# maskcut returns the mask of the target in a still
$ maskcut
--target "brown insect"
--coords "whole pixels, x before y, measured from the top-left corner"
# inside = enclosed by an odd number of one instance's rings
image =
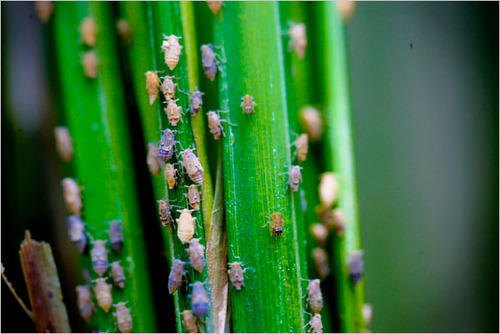
[[[215,80],[216,73],[217,75],[218,62],[216,58],[216,54],[210,45],[206,44],[205,44],[201,46],[201,51],[202,63],[205,75],[209,78],[210,82]]]
[[[54,8],[52,1],[36,1],[35,4],[35,10],[37,14],[38,17],[42,23],[47,23],[50,19],[52,15]]]
[[[82,60],[82,64],[85,76],[89,78],[94,79],[97,77],[98,61],[97,55],[95,51],[88,51],[84,53]]]
[[[193,283],[193,287],[191,299],[191,303],[193,312],[201,319],[205,316],[209,309],[209,298],[207,293],[202,283],[198,281]]]
[[[80,285],[76,287],[77,297],[77,303],[80,315],[84,320],[88,322],[91,318],[93,314],[95,307],[92,301],[91,291],[89,286],[85,285]]]
[[[118,261],[116,261],[111,263],[111,274],[115,285],[122,289],[125,287],[125,276],[123,267],[120,265]]]
[[[176,85],[173,80],[174,76],[165,76],[163,79],[163,83],[161,84],[161,88],[162,92],[167,100],[169,99],[173,99],[175,97]]]
[[[271,214],[272,220],[266,223],[270,225],[272,234],[278,237],[282,235],[283,229],[284,221],[280,212],[273,212],[275,213]]]
[[[132,324],[132,318],[130,309],[127,307],[125,302],[120,302],[115,305],[116,311],[113,315],[115,316],[116,320],[116,324],[120,332],[124,333],[128,333],[132,332],[133,325]]]
[[[311,225],[311,233],[318,244],[323,247],[325,245],[328,235],[328,230],[323,224],[319,223],[314,223],[316,224]]]
[[[168,36],[163,36],[164,40],[163,40],[161,48],[164,53],[165,57],[165,62],[167,66],[168,66],[170,70],[174,70],[178,63],[182,48],[183,48],[179,43],[180,37],[173,35]]]
[[[363,320],[366,326],[368,326],[370,325],[372,320],[373,310],[371,304],[367,303],[364,303],[362,307],[362,312]]]
[[[314,333],[319,334],[323,333],[323,328],[321,316],[320,314],[314,314],[311,318],[310,322],[308,323],[311,329],[311,332]]]
[[[167,128],[163,132],[163,134],[160,141],[158,149],[158,156],[161,160],[165,162],[171,159],[174,153],[175,149],[176,140],[175,139],[174,131],[171,130]]]
[[[60,126],[54,128],[55,139],[56,149],[59,155],[63,161],[68,162],[72,159],[74,152],[73,148],[72,139],[68,128]]]
[[[199,242],[200,238],[193,238],[190,243],[189,246],[188,250],[187,250],[189,254],[191,265],[195,270],[201,273],[203,271],[205,264],[205,260],[204,253],[205,247]]]
[[[307,46],[307,41],[306,28],[303,23],[295,23],[291,24],[289,32],[290,36],[289,49],[293,48],[294,51],[298,58],[304,58],[305,50]]]
[[[221,123],[221,122],[225,121],[220,119],[220,115],[219,112],[211,111],[210,110],[207,114],[208,118],[208,125],[210,132],[214,137],[215,141],[221,138],[221,136],[225,136],[224,131],[224,129]]]
[[[203,105],[203,101],[202,96],[205,94],[198,90],[195,90],[190,96],[190,102],[191,106],[190,106],[192,114],[192,116],[196,116],[200,110],[201,110]]]
[[[219,13],[221,8],[223,4],[223,1],[217,0],[215,1],[207,1],[208,6],[211,11],[216,15]]]
[[[315,264],[316,270],[318,273],[320,278],[323,279],[328,276],[330,272],[330,268],[328,262],[328,256],[326,252],[323,248],[319,247],[315,247],[312,251],[312,256]]]
[[[185,328],[187,332],[192,333],[197,333],[199,332],[197,324],[197,321],[192,311],[190,310],[184,310],[182,313],[183,320],[182,321]]]
[[[240,105],[242,109],[245,114],[250,114],[254,112],[255,111],[254,108],[256,104],[252,96],[248,94],[245,94],[241,99],[242,99],[242,101]]]
[[[299,162],[304,162],[306,159],[308,152],[309,145],[308,144],[308,135],[304,133],[297,137],[297,138],[294,143],[296,150],[294,155],[296,155]]]
[[[87,239],[85,233],[85,224],[78,215],[70,215],[68,218],[68,232],[70,241],[74,244],[79,253],[83,253],[86,247],[87,243]]]
[[[111,284],[107,284],[106,282],[106,278],[97,278],[96,281],[94,289],[98,305],[107,313],[111,307],[112,305],[112,297],[111,290],[112,288]]]
[[[110,228],[108,233],[111,246],[114,251],[118,253],[122,251],[124,241],[123,234],[123,229],[120,224],[119,221],[116,220],[111,222]]]
[[[192,210],[187,209],[183,209],[180,211],[180,215],[177,221],[177,235],[180,241],[184,244],[190,242],[194,235],[195,231],[195,226],[196,218],[191,215]]]
[[[163,226],[165,227],[169,225],[170,223],[171,217],[170,210],[170,206],[166,200],[158,200],[157,203],[158,201],[159,216]]]
[[[320,113],[315,107],[307,106],[302,108],[299,114],[299,120],[302,127],[308,135],[310,140],[313,142],[316,142],[320,140],[323,132],[323,121]]]
[[[130,45],[132,41],[132,32],[129,24],[127,20],[123,19],[119,19],[117,22],[117,28],[118,34],[122,42],[126,45]]]
[[[197,185],[193,184],[188,186],[188,193],[184,195],[188,198],[188,200],[189,204],[193,210],[199,210],[200,198],[200,193],[198,189]]]
[[[231,267],[228,271],[229,278],[234,288],[239,291],[240,290],[244,287],[244,274],[246,271],[246,269],[242,269],[241,262],[233,262],[228,264]]]
[[[351,280],[354,284],[358,283],[361,279],[363,272],[363,266],[362,251],[357,250],[352,252],[351,253],[348,260],[349,274]]]
[[[322,204],[325,208],[329,208],[336,202],[338,198],[339,188],[339,184],[337,179],[334,173],[330,172],[325,172],[321,176],[319,187],[319,197]]]
[[[93,246],[93,250],[92,248],[91,253],[92,265],[94,270],[100,277],[107,271],[108,265],[108,252],[105,246],[105,241],[101,240],[95,240]]]
[[[153,143],[149,143],[148,146],[147,159],[147,163],[149,171],[154,175],[158,175],[161,169],[161,164],[158,158],[158,147],[157,145]]]
[[[181,152],[182,159],[182,164],[191,180],[201,186],[203,182],[203,172],[204,170],[198,158],[191,149],[187,149]]]
[[[80,188],[74,179],[70,178],[64,178],[62,181],[63,195],[67,210],[72,214],[80,214],[82,207],[82,201],[81,197]]]
[[[291,167],[289,171],[289,177],[288,184],[292,190],[294,192],[298,191],[299,184],[302,180],[301,171],[302,167],[301,167],[297,165]]]
[[[96,43],[97,27],[95,21],[92,17],[85,17],[82,21],[80,25],[80,32],[83,43],[90,47],[94,47]]]
[[[320,280],[318,279],[314,279],[309,282],[307,290],[308,290],[308,296],[307,300],[311,309],[314,313],[320,313],[323,307],[323,299],[320,287]]]
[[[331,219],[329,219],[327,227],[334,229],[337,233],[338,237],[339,236],[343,235],[346,223],[346,218],[344,212],[339,208],[337,208],[331,211]]]
[[[182,277],[185,273],[184,266],[184,262],[179,259],[175,259],[173,263],[171,271],[169,275],[168,281],[168,285],[169,293],[171,294],[178,290],[181,287],[182,283]]]
[[[174,165],[175,164],[166,164],[164,174],[168,184],[169,189],[173,189],[176,185],[177,181],[177,170]]]
[[[169,99],[167,102],[167,106],[164,110],[166,115],[167,115],[169,122],[170,126],[175,126],[181,121],[182,113],[182,107],[178,106],[176,102],[179,100],[177,100]]]
[[[146,91],[149,97],[149,102],[151,106],[157,99],[159,94],[159,88],[161,84],[161,83],[160,79],[155,71],[147,71],[146,73],[145,71],[146,83]]]

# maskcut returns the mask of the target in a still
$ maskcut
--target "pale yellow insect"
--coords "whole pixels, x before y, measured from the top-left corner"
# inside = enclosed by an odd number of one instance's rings
[[[294,51],[298,58],[304,58],[305,50],[307,46],[307,41],[306,28],[304,23],[295,23],[291,24],[289,33],[290,35],[290,41],[289,48],[293,48]]]
[[[180,215],[177,221],[177,235],[180,241],[184,244],[190,242],[194,235],[195,231],[195,226],[196,218],[191,215],[192,210],[187,209],[183,209],[180,211]]]
[[[149,143],[148,146],[147,159],[147,163],[149,171],[154,175],[158,175],[160,173],[161,169],[161,164],[158,158],[158,147],[157,145],[153,143]]]
[[[250,114],[254,112],[255,110],[255,108],[254,108],[256,104],[252,96],[248,94],[245,94],[241,99],[243,100],[242,101],[240,105],[242,109],[245,114]]]
[[[173,35],[168,36],[164,36],[164,40],[163,40],[161,48],[164,53],[165,57],[165,62],[170,70],[174,70],[178,63],[182,48],[183,48],[179,43],[180,37]]]
[[[183,151],[182,150],[181,155],[183,159],[182,164],[191,180],[201,186],[203,182],[203,172],[204,170],[198,158],[191,149],[187,149]]]
[[[80,32],[83,43],[90,47],[94,47],[96,43],[97,30],[97,26],[94,19],[91,17],[85,17],[82,21],[80,25]]]
[[[177,170],[173,164],[168,163],[168,164],[165,165],[165,169],[164,174],[165,178],[167,181],[169,189],[173,189],[176,185],[177,181]]]
[[[323,247],[325,245],[328,235],[328,230],[323,224],[319,223],[314,223],[316,224],[311,225],[311,233],[314,238],[319,245]]]
[[[199,193],[197,185],[193,184],[188,186],[188,193],[185,195],[188,199],[189,204],[193,210],[199,210],[200,198],[200,193]]]
[[[309,282],[307,290],[308,290],[308,296],[307,300],[311,309],[314,313],[320,313],[323,307],[323,299],[320,286],[320,280],[318,279],[314,279]]]
[[[316,142],[320,140],[323,133],[323,121],[320,112],[315,108],[311,106],[304,106],[300,111],[299,116],[299,120],[302,127],[309,136],[311,142]]]
[[[213,13],[213,14],[217,15],[220,11],[221,8],[223,4],[223,1],[217,0],[215,1],[207,1],[208,6]]]
[[[72,214],[80,214],[82,207],[82,201],[81,197],[80,188],[74,179],[70,178],[64,178],[62,181],[63,195],[67,210]]]
[[[176,85],[173,80],[174,76],[165,76],[161,85],[161,89],[165,98],[168,99],[172,99],[175,97]]]
[[[323,248],[319,247],[315,247],[312,251],[312,256],[315,264],[316,270],[318,273],[321,279],[323,279],[329,275],[330,271],[330,269],[328,261],[328,256],[326,252]]]
[[[160,79],[155,71],[147,71],[146,73],[145,71],[146,81],[146,91],[149,97],[149,102],[151,106],[157,99],[159,94],[159,88],[161,83]]]
[[[297,160],[300,162],[304,162],[306,159],[308,152],[309,145],[308,144],[309,139],[307,134],[304,133],[297,137],[297,138],[294,143],[294,145],[296,149],[295,155],[297,156]]]
[[[326,208],[328,208],[335,204],[338,198],[339,188],[339,184],[337,179],[334,173],[330,172],[325,172],[321,176],[319,187],[319,196],[321,204]]]
[[[169,99],[167,102],[167,106],[164,110],[166,115],[167,115],[169,122],[170,126],[176,126],[181,119],[182,115],[182,107],[178,106],[176,102],[179,100],[177,100]]]
[[[114,315],[116,319],[116,324],[120,332],[124,333],[128,333],[132,332],[133,325],[132,324],[132,318],[131,313],[129,308],[127,307],[125,302],[120,302],[115,305],[116,311]]]
[[[125,45],[127,45],[131,44],[132,40],[132,32],[129,24],[127,20],[123,19],[119,19],[117,22],[117,30],[120,37],[122,41]]]
[[[42,23],[47,23],[50,19],[52,15],[54,8],[52,1],[36,1],[35,4],[35,10],[37,14],[37,15]]]
[[[97,55],[95,51],[88,51],[84,53],[82,60],[82,64],[85,76],[89,78],[94,79],[97,77],[98,64],[98,60]]]
[[[63,161],[68,162],[71,160],[74,154],[72,139],[68,128],[60,126],[54,128],[55,139],[56,149],[59,155]]]
[[[197,324],[197,321],[192,311],[190,310],[184,310],[182,313],[183,320],[182,321],[185,328],[187,332],[192,333],[197,333],[199,332]]]
[[[205,258],[204,253],[205,247],[199,242],[200,238],[193,238],[190,243],[189,246],[188,250],[187,250],[189,254],[191,265],[195,270],[201,273],[203,271],[205,264]]]
[[[106,278],[97,278],[96,281],[95,285],[94,290],[98,304],[106,313],[109,312],[110,309],[112,305],[112,296],[111,291],[112,287],[111,284],[107,284],[106,282]]]

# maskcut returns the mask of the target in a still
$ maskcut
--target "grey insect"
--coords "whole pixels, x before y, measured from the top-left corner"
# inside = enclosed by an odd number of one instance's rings
[[[116,261],[111,263],[111,275],[116,286],[117,286],[122,289],[125,287],[125,276],[123,267],[122,267],[118,261]]]
[[[159,216],[163,226],[165,227],[169,225],[171,219],[170,206],[167,200],[157,200],[158,204]]]
[[[184,266],[185,268],[185,264],[182,260],[178,259],[175,259],[172,266],[171,271],[169,275],[168,281],[168,285],[169,293],[172,294],[180,288],[182,284],[182,278],[185,273]]]
[[[189,204],[193,210],[199,210],[200,206],[200,193],[198,189],[197,185],[193,184],[187,187],[189,191],[185,195],[188,199]]]
[[[120,332],[124,333],[128,333],[132,332],[133,326],[132,318],[130,309],[127,307],[125,302],[120,302],[115,305],[116,311],[116,312],[112,314],[114,315],[116,320],[116,324]]]
[[[205,248],[199,241],[201,240],[198,238],[193,238],[190,243],[187,251],[189,255],[190,259],[191,265],[195,270],[201,273],[203,271],[205,264],[205,259],[204,252]]]
[[[124,242],[123,231],[123,229],[121,225],[118,220],[115,220],[111,222],[111,223],[109,231],[109,238],[111,246],[111,247],[114,251],[118,253],[122,250]]]
[[[216,54],[211,46],[207,44],[205,44],[201,46],[201,53],[203,69],[205,74],[210,81],[214,81],[217,73],[218,66],[218,62],[216,58]]]
[[[323,279],[328,276],[330,272],[330,268],[328,262],[328,255],[324,249],[320,247],[315,247],[312,251],[312,256],[315,264],[316,270],[318,273],[320,278]]]
[[[101,240],[95,240],[94,243],[93,248],[91,252],[92,265],[94,270],[99,276],[103,276],[103,274],[107,271],[108,265],[108,252],[105,246],[105,241]]]
[[[320,286],[320,280],[318,279],[314,279],[309,282],[307,290],[308,290],[308,296],[307,300],[311,309],[314,313],[320,313],[323,307],[323,299]]]
[[[91,290],[89,286],[85,285],[80,285],[76,287],[77,299],[77,303],[80,315],[85,321],[89,322],[92,317],[95,307],[92,301]]]
[[[192,311],[190,310],[184,310],[182,313],[182,321],[185,328],[187,332],[192,333],[197,333],[199,332],[197,324],[197,321]]]
[[[161,138],[158,149],[158,156],[161,160],[165,162],[171,159],[174,154],[176,141],[175,138],[175,132],[169,129],[165,129]]]
[[[310,322],[308,323],[311,329],[311,332],[314,333],[319,334],[323,333],[323,328],[321,315],[319,314],[314,314],[311,318]]]
[[[240,290],[244,287],[244,274],[247,270],[242,268],[242,263],[240,262],[231,262],[233,263],[228,263],[228,264],[230,268],[228,271],[229,279],[234,288],[239,291]]]
[[[198,281],[193,283],[192,293],[191,298],[191,304],[193,312],[201,319],[206,315],[209,309],[209,298],[207,293],[204,287],[203,283]]]
[[[182,160],[182,165],[186,171],[191,180],[199,185],[203,185],[203,172],[204,170],[198,158],[191,149],[187,149],[181,152]]]
[[[71,178],[64,178],[62,181],[63,195],[67,210],[72,214],[79,214],[82,208],[82,199],[81,197],[80,188],[75,180]]]
[[[297,192],[298,190],[299,184],[302,180],[301,171],[302,167],[297,165],[291,166],[291,167],[289,171],[289,177],[288,184],[292,191]]]
[[[112,305],[112,296],[111,291],[112,287],[111,284],[107,284],[106,282],[106,278],[99,278],[95,280],[95,285],[94,290],[98,304],[106,313],[109,312],[110,309]]]
[[[349,274],[351,281],[355,284],[357,284],[361,279],[363,272],[363,266],[362,251],[357,250],[352,252],[351,253],[348,260]]]
[[[149,143],[148,146],[147,159],[147,163],[149,171],[154,175],[158,175],[160,173],[161,169],[161,164],[158,157],[159,149],[157,145],[153,143]]]
[[[177,85],[173,82],[174,77],[172,76],[165,76],[161,85],[161,89],[163,94],[166,99],[172,99],[175,97],[175,93]]]
[[[190,96],[190,107],[192,115],[192,116],[196,116],[202,108],[203,106],[203,101],[202,96],[205,94],[198,90],[195,90]]]
[[[67,162],[71,161],[74,154],[73,144],[72,143],[72,139],[68,127],[59,126],[54,128],[54,132],[55,138],[56,149],[59,155],[63,161]]]
[[[208,125],[210,132],[214,137],[215,140],[220,140],[221,136],[225,136],[224,131],[222,124],[225,120],[220,119],[220,112],[218,111],[210,111],[208,112],[207,113],[208,121]]]
[[[85,232],[85,225],[79,215],[70,215],[68,218],[68,233],[70,241],[74,244],[79,253],[84,253],[87,243],[87,238]]]

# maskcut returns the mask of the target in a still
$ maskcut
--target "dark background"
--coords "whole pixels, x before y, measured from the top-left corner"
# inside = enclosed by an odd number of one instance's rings
[[[382,3],[358,3],[348,31],[359,198],[365,250],[367,299],[374,307],[373,331],[397,332],[446,331],[498,331],[498,223],[498,3]],[[1,259],[8,276],[26,301],[17,251],[25,229],[29,226],[35,239],[49,241],[66,233],[59,184],[60,167],[53,152],[52,131],[54,124],[48,81],[54,74],[44,58],[42,28],[35,15],[31,3],[10,3],[2,2],[2,161]],[[34,331],[33,326],[2,283],[2,331]],[[68,241],[53,244],[58,267],[71,268],[75,257]],[[73,289],[64,282],[74,280],[75,271],[59,269],[66,300],[72,305]],[[69,309],[71,322],[78,322],[76,309]]]

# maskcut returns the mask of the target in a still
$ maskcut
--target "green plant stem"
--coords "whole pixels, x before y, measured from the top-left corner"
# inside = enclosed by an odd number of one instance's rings
[[[291,163],[289,132],[279,16],[277,3],[226,2],[214,21],[214,50],[219,54],[220,66],[219,88],[221,109],[229,111],[220,115],[235,126],[225,125],[226,136],[222,138],[223,150],[224,181],[229,262],[241,261],[245,269],[245,287],[239,292],[230,286],[232,332],[303,332],[307,322],[305,318],[305,300],[302,287],[306,272],[305,258],[301,257],[303,243],[298,241],[299,235],[293,199],[299,193],[293,194],[286,184],[288,178],[286,174]],[[284,220],[283,235],[279,237],[271,235],[270,227],[266,224],[273,212],[281,212]],[[240,106],[243,94],[251,94],[257,104],[254,114],[244,115]]]
[[[55,32],[62,95],[75,150],[76,179],[81,186],[84,206],[83,217],[86,223],[87,230],[94,240],[108,240],[109,221],[119,219],[123,227],[124,235],[124,247],[120,254],[109,252],[109,261],[120,260],[126,272],[126,288],[121,291],[113,287],[113,303],[124,301],[131,310],[134,331],[147,332],[155,331],[155,318],[152,305],[149,272],[144,258],[146,253],[138,209],[137,197],[132,166],[131,148],[127,128],[122,81],[119,73],[118,56],[113,33],[115,26],[111,18],[111,4],[78,2],[76,3],[56,3]],[[89,79],[84,74],[81,61],[84,52],[90,49],[83,45],[79,33],[79,27],[82,19],[87,16],[92,16],[95,20],[99,31],[95,49],[98,60],[98,75],[96,79]],[[111,313],[106,313],[98,307],[89,326],[103,330],[115,330],[115,320]],[[90,259],[85,255],[84,262],[94,278],[98,277],[91,268]]]
[[[352,140],[350,113],[351,108],[350,100],[348,66],[345,36],[345,27],[334,2],[323,2],[315,4],[315,17],[318,45],[322,45],[323,51],[318,60],[322,80],[322,97],[324,105],[325,130],[324,149],[326,168],[337,175],[340,186],[338,207],[343,210],[346,217],[346,225],[343,237],[335,237],[333,251],[334,256],[333,263],[337,285],[341,332],[354,332],[362,330],[365,325],[362,318],[361,310],[364,299],[364,285],[363,280],[354,286],[349,277],[348,258],[352,251],[361,250],[361,241],[357,202],[354,155]]]

